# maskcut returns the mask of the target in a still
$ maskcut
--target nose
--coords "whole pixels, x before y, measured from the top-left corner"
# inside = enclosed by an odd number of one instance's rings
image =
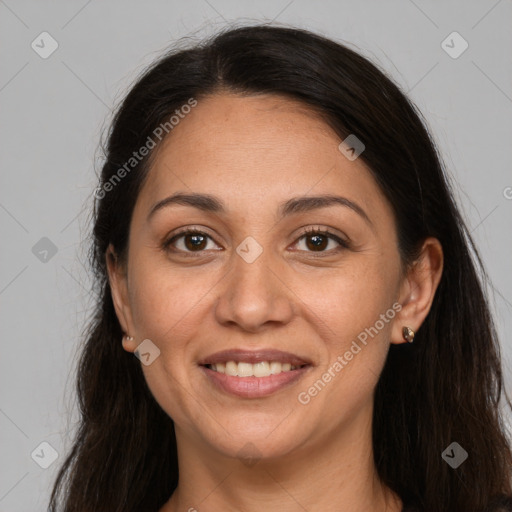
[[[285,272],[271,252],[264,249],[260,256],[250,263],[234,252],[232,266],[222,283],[222,289],[215,308],[215,315],[218,322],[224,325],[236,325],[242,330],[255,333],[263,331],[271,325],[285,325],[293,318],[295,310],[294,305],[294,295],[286,283]]]

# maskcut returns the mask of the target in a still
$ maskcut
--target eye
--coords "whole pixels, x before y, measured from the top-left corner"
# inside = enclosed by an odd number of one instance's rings
[[[300,245],[300,242],[304,239],[307,252],[336,252],[342,248],[348,248],[349,245],[347,241],[332,233],[326,230],[322,230],[317,228],[310,228],[304,232],[304,233],[298,240],[297,244]],[[329,242],[333,242],[339,246],[325,250],[329,246]]]
[[[211,237],[205,233],[197,229],[192,228],[188,228],[176,234],[162,245],[165,250],[171,250],[171,246],[178,251],[185,252],[201,252],[207,249],[212,249],[212,247],[208,247],[208,241],[213,241]]]
[[[192,253],[199,253],[209,249],[220,250],[208,246],[209,240],[215,245],[212,238],[204,232],[194,228],[187,228],[174,235],[162,245],[164,250],[173,252]],[[315,228],[310,228],[304,232],[294,244],[299,245],[301,241],[305,240],[305,249],[298,249],[302,251],[322,253],[329,252],[336,252],[342,248],[349,248],[349,243],[338,236],[326,230]],[[326,250],[331,242],[336,246]]]

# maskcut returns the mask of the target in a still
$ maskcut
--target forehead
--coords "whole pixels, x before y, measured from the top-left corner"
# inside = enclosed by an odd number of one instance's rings
[[[138,201],[138,207],[148,211],[155,202],[176,191],[200,192],[220,196],[234,206],[258,205],[267,208],[273,203],[281,202],[291,196],[326,193],[340,193],[353,198],[375,214],[389,213],[389,207],[367,167],[360,158],[350,162],[338,149],[341,139],[318,114],[299,102],[275,95],[244,96],[225,93],[199,99],[197,106],[178,123],[159,147]]]

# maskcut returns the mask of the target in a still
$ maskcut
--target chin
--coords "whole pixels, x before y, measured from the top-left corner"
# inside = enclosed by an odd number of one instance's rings
[[[208,443],[216,450],[227,457],[242,459],[273,459],[285,456],[295,451],[306,441],[304,428],[292,428],[284,424],[282,415],[278,420],[270,422],[266,419],[261,419],[262,414],[246,417],[242,420],[234,419],[229,422],[229,428],[224,429],[218,425],[215,429],[209,430],[206,434]]]

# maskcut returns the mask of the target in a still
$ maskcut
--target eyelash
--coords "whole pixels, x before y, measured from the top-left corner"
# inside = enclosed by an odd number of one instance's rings
[[[297,242],[306,237],[311,236],[320,235],[336,241],[341,247],[327,251],[320,251],[317,253],[314,251],[298,251],[301,252],[308,252],[315,257],[322,257],[323,254],[331,255],[333,252],[336,253],[343,249],[349,248],[349,242],[332,233],[329,231],[316,228],[310,228],[303,231],[301,235],[297,238]],[[199,234],[207,237],[213,240],[207,233],[196,228],[185,228],[177,233],[176,233],[169,239],[163,243],[162,248],[163,249],[168,252],[180,252],[187,255],[187,257],[197,257],[194,255],[204,252],[204,250],[196,251],[186,251],[178,250],[174,251],[170,248],[174,242],[185,235],[194,234]]]

